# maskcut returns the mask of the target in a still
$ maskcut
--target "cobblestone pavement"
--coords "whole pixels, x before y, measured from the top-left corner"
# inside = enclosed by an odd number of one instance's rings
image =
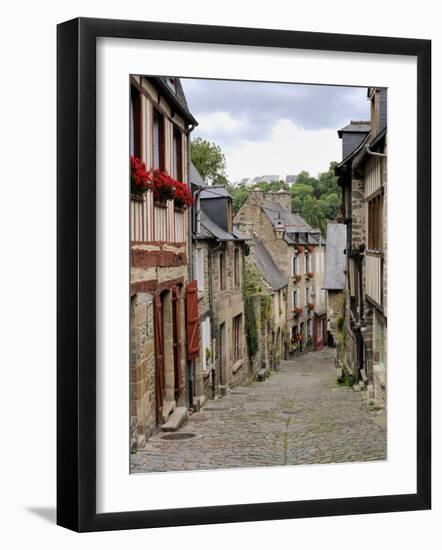
[[[177,433],[183,434],[188,433],[196,434],[195,438],[176,441],[162,440],[163,432],[151,437],[144,448],[131,456],[131,469],[133,473],[279,465],[287,465],[380,460],[386,459],[385,411],[370,411],[367,403],[349,387],[337,385],[332,351],[325,350],[320,352],[311,352],[292,361],[284,361],[279,369],[263,382],[254,382],[248,385],[235,388],[222,398],[209,401],[201,411],[190,416],[189,420]]]

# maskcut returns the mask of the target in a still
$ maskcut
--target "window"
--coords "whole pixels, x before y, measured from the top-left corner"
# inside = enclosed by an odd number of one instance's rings
[[[240,284],[240,252],[238,248],[236,248],[234,252],[234,280],[235,286],[239,286]]]
[[[306,290],[306,301],[307,303],[311,303],[310,296],[310,287],[307,287]]]
[[[310,256],[309,254],[305,254],[305,272],[307,273],[311,271],[310,267],[311,265]]]
[[[197,248],[195,251],[195,273],[197,281],[199,291],[203,291],[205,286],[204,283],[204,261],[205,259],[204,248]]]
[[[211,333],[211,325],[210,318],[208,315],[202,322],[202,368],[204,372],[211,365],[212,361]]]
[[[225,258],[224,253],[220,253],[219,256],[219,268],[220,288],[221,290],[225,290],[226,286],[226,280],[225,282],[226,277],[225,270]]]
[[[298,305],[298,294],[296,290],[294,291],[293,292],[293,308],[297,307]]]
[[[232,332],[233,354],[233,361],[236,361],[241,358],[241,332],[242,316],[241,314],[233,318],[232,325]]]
[[[367,206],[368,210],[368,250],[382,250],[383,243],[382,234],[383,222],[382,224],[383,216],[383,198],[382,194],[379,194],[369,201]]]
[[[141,134],[142,130],[141,123],[141,95],[138,89],[132,85],[131,88],[130,115],[130,154],[135,156],[141,159]]]
[[[293,255],[292,268],[292,276],[295,276],[297,273],[297,259],[296,254],[294,257]]]
[[[183,177],[182,154],[182,147],[183,143],[182,134],[178,128],[174,127],[173,132],[173,176],[177,181],[182,181]]]
[[[164,137],[164,120],[163,115],[154,108],[153,121],[153,168],[161,170],[165,170]]]

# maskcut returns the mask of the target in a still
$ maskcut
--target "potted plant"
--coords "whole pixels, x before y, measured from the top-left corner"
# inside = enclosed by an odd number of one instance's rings
[[[313,303],[307,303],[307,307],[309,310],[313,310],[315,306],[314,305]]]
[[[151,176],[150,172],[146,168],[146,164],[137,157],[131,155],[130,160],[131,190],[132,194],[138,197],[142,198],[144,194],[151,186]]]
[[[302,280],[302,276],[300,274],[296,274],[295,276],[295,280],[297,284],[298,283]]]
[[[167,201],[173,200],[174,196],[174,180],[165,172],[158,169],[152,170],[152,186],[153,196],[154,200],[158,206],[166,206]]]
[[[184,183],[178,181],[174,181],[174,205],[176,210],[182,211],[186,208],[190,207],[194,203],[193,198],[189,186]]]
[[[294,313],[297,317],[298,316],[302,315],[303,311],[303,308],[298,306],[297,305],[294,309]]]

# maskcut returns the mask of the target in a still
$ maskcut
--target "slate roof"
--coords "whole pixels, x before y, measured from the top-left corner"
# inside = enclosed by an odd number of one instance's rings
[[[200,222],[201,226],[209,237],[207,238],[215,238],[220,241],[229,241],[236,240],[233,234],[227,232],[218,225],[201,209],[200,216]],[[201,233],[197,238],[201,238]]]
[[[350,121],[350,124],[338,130],[338,134],[340,138],[342,137],[342,133],[344,132],[348,132],[365,133],[370,131],[371,124],[370,121]]]
[[[231,196],[225,188],[224,186],[218,186],[212,185],[210,186],[205,186],[204,191],[203,189],[200,195],[201,200],[202,199],[212,199],[216,198],[229,197],[231,198]]]
[[[307,224],[303,218],[297,214],[290,212],[278,203],[272,201],[264,200],[261,207],[271,222],[273,226],[277,225],[281,221],[285,226],[287,233],[308,232],[312,230],[311,226]]]
[[[189,175],[190,183],[202,188],[206,187],[206,184],[195,166],[191,160],[190,165]]]
[[[198,125],[197,121],[190,112],[187,103],[182,85],[180,79],[174,76],[157,76],[152,78],[157,83],[165,97],[173,104],[181,116],[183,116],[190,124]],[[176,92],[169,86],[168,81],[171,77],[175,80]]]
[[[345,253],[346,245],[346,233],[347,229],[345,224],[333,223],[327,224],[327,233],[325,259],[325,270],[323,282],[323,288],[329,290],[343,290],[345,285],[346,257]]]
[[[248,240],[246,236],[239,230],[237,226],[233,225],[233,228],[232,233],[235,237],[237,240],[241,240],[245,241]]]
[[[255,261],[257,269],[259,270],[266,281],[274,290],[279,290],[287,286],[287,282],[280,270],[278,268],[269,252],[262,241],[255,235],[252,238],[252,242],[255,248]]]

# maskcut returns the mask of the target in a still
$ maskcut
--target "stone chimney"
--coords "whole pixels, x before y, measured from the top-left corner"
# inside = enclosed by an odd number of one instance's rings
[[[262,206],[261,205],[264,199],[264,193],[265,192],[260,189],[251,189],[248,193],[248,198],[252,205],[253,204],[258,206]]]
[[[265,194],[265,199],[279,204],[284,208],[290,212],[291,212],[291,201],[292,197],[290,192],[282,188],[276,192],[269,192]]]

